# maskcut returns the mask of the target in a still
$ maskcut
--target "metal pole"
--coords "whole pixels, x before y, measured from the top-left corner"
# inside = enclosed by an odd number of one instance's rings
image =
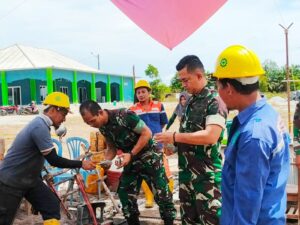
[[[98,64],[98,70],[100,70],[100,54],[98,53],[99,54],[94,54],[92,51],[91,54],[92,55],[97,58],[97,64],[98,62],[97,66]]]
[[[133,64],[133,80],[134,86],[136,82],[135,71],[135,66]]]
[[[292,22],[287,28],[280,24],[278,25],[280,26],[284,29],[285,37],[286,56],[286,73],[287,87],[287,91],[288,109],[288,129],[290,134],[292,134],[292,128],[291,130],[292,125],[291,120],[290,100],[290,80],[289,63],[288,45],[288,32],[289,28],[294,24]]]
[[[97,54],[98,66],[98,70],[100,70],[100,56],[101,55]]]

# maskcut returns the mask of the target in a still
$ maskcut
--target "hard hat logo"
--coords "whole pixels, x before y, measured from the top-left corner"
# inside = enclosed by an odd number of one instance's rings
[[[220,64],[221,67],[223,67],[227,66],[227,60],[228,59],[225,58],[221,59]]]
[[[55,100],[57,101],[61,101],[61,97],[60,96],[56,96]]]
[[[256,54],[251,50],[243,46],[239,45],[230,46],[221,52],[216,62],[215,73],[214,71],[213,76],[219,79],[229,78],[233,79],[260,76],[266,73],[265,72],[261,65],[261,64]]]

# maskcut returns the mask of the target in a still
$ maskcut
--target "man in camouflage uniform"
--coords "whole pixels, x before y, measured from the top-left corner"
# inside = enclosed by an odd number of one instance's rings
[[[80,108],[80,112],[83,119],[88,125],[99,129],[101,133],[105,136],[108,146],[108,148],[105,154],[105,159],[112,160],[116,154],[116,149],[120,149],[124,152],[119,157],[123,160],[116,166],[124,168],[118,189],[118,194],[121,202],[124,215],[127,220],[128,224],[132,225],[139,224],[139,212],[136,198],[140,190],[142,180],[146,178],[150,180],[155,190],[155,200],[159,206],[160,213],[161,217],[164,221],[165,225],[172,225],[176,215],[176,210],[172,201],[172,195],[169,189],[165,172],[162,161],[161,154],[156,153],[155,146],[151,136],[151,131],[135,113],[125,109],[109,110],[102,110],[96,102],[89,100],[81,104]]]
[[[178,145],[179,168],[179,196],[181,204],[181,212],[182,224],[198,224],[205,225],[214,224],[219,224],[221,201],[220,185],[221,179],[221,160],[220,149],[221,135],[222,131],[225,127],[226,110],[221,107],[220,99],[216,99],[215,95],[206,88],[207,81],[204,72],[203,65],[197,56],[190,55],[181,59],[176,68],[179,73],[179,77],[184,87],[192,96],[187,102],[186,109],[180,123],[180,133],[173,133],[167,132],[158,134],[154,137],[157,141],[165,143],[174,143]]]

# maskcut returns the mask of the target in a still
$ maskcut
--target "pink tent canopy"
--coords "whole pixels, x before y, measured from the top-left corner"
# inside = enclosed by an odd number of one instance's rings
[[[178,45],[195,31],[219,9],[227,0],[112,0],[113,3],[124,13],[141,28],[153,38],[168,48],[171,49]]]

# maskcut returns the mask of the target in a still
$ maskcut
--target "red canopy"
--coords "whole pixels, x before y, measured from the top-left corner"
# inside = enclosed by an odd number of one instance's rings
[[[153,38],[168,48],[171,49],[178,45],[195,31],[221,7],[227,0],[112,0],[113,3],[134,22]]]

